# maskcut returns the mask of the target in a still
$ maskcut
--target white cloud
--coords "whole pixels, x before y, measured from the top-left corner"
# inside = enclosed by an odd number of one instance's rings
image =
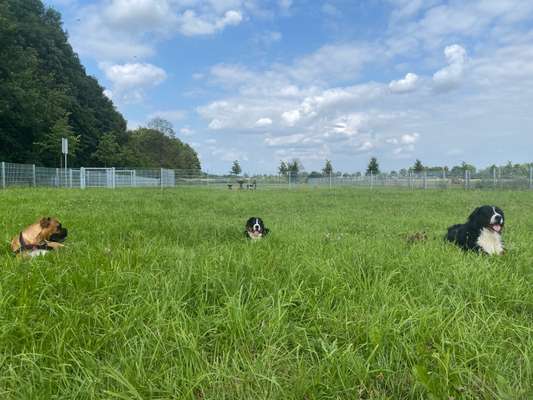
[[[287,125],[292,127],[293,126],[300,120],[301,116],[300,112],[297,110],[292,110],[284,112],[283,112],[281,116],[283,120],[286,124]]]
[[[403,79],[398,80],[394,80],[389,83],[389,89],[394,93],[404,93],[411,92],[416,89],[416,86],[419,79],[418,75],[411,73],[407,73]]]
[[[223,30],[225,27],[239,25],[243,19],[241,12],[234,10],[229,10],[225,12],[223,16],[216,17],[203,15],[199,15],[193,10],[187,10],[178,18],[179,24],[179,30],[182,34],[187,36],[206,35],[211,35]]]
[[[296,134],[292,135],[277,137],[266,137],[264,140],[265,144],[269,146],[282,146],[299,143],[305,140],[306,136],[303,134]]]
[[[400,136],[400,143],[405,144],[413,144],[417,142],[419,138],[419,134],[417,133],[414,133],[410,134],[404,134]]]
[[[263,118],[258,119],[255,124],[258,127],[263,127],[272,125],[272,119],[263,117]]]
[[[113,87],[112,92],[115,99],[130,103],[142,101],[146,89],[156,86],[163,82],[167,76],[166,72],[162,69],[154,65],[146,63],[132,63],[120,64],[100,63],[99,67],[104,73],[107,79],[112,82]]]
[[[186,36],[213,35],[229,27],[241,24],[247,12],[253,15],[255,10],[259,11],[254,2],[242,0],[96,0],[93,4],[79,8],[76,21],[71,30],[71,37],[75,50],[81,54],[91,56],[98,61],[141,60],[156,54],[156,46],[159,41],[181,34]]]
[[[113,100],[113,94],[112,90],[106,89],[103,92],[103,93],[108,99]]]
[[[462,80],[467,59],[467,54],[465,49],[461,45],[454,44],[445,48],[444,53],[447,61],[449,65],[436,72],[433,76],[433,81],[437,90],[443,90],[441,91],[449,90],[459,85]]]

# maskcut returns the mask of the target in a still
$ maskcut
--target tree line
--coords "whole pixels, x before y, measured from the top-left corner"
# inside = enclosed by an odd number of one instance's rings
[[[125,119],[116,109],[111,100],[104,95],[103,89],[94,77],[88,76],[77,55],[68,42],[68,36],[62,28],[61,15],[53,9],[44,6],[41,0],[2,0],[0,7],[0,160],[9,162],[34,163],[39,165],[57,167],[61,159],[61,137],[69,139],[69,166],[130,166],[152,168],[175,168],[200,170],[200,163],[196,153],[190,146],[177,139],[170,124],[158,118],[154,124],[128,131]]]
[[[388,174],[393,175],[407,176],[410,173],[419,174],[426,173],[434,175],[439,175],[451,177],[463,177],[466,172],[484,177],[492,177],[495,173],[500,176],[529,176],[533,164],[523,163],[517,163],[513,164],[510,160],[507,164],[498,166],[494,164],[483,169],[478,169],[474,166],[463,161],[461,164],[452,167],[444,166],[425,166],[420,159],[416,159],[412,167],[400,169],[399,171],[389,171]],[[334,171],[331,160],[325,160],[325,164],[321,171],[316,171],[306,172],[301,161],[296,158],[290,161],[281,160],[278,169],[278,174],[286,177],[290,176],[295,177],[299,175],[308,178],[317,178],[334,176],[337,177],[342,176],[346,177],[357,176],[361,176],[364,174],[360,172],[351,174],[338,171]],[[364,175],[368,176],[381,174],[379,163],[376,157],[371,157],[367,165]],[[230,174],[237,176],[241,174],[242,170],[239,161],[235,160],[231,166]]]

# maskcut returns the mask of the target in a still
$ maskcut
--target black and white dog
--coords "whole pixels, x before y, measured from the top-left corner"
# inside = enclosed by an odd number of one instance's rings
[[[482,206],[475,209],[469,217],[466,223],[454,225],[448,228],[448,232],[445,239],[456,244],[465,250],[470,250],[481,251],[491,255],[496,254],[498,255],[504,253],[504,246],[501,236],[504,226],[504,213],[500,208],[493,206]]]
[[[267,235],[269,231],[269,229],[265,227],[264,223],[262,219],[258,217],[250,217],[246,223],[245,228],[245,234],[249,239],[256,240],[260,239]]]

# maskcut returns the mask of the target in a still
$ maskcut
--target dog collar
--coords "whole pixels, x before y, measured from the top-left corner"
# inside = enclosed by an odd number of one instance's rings
[[[19,235],[19,241],[20,245],[19,249],[14,252],[17,253],[21,253],[26,250],[53,250],[53,248],[52,248],[45,243],[43,244],[29,244],[24,240],[22,232]]]

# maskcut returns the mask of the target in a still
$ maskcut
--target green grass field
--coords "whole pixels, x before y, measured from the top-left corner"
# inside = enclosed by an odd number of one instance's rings
[[[0,399],[496,399],[533,399],[533,196],[532,192],[367,190],[279,190],[253,192],[187,188],[167,190],[0,190],[1,251],[2,269],[0,280]],[[465,220],[471,209],[484,203],[500,205],[506,212],[507,227],[504,236],[509,252],[501,258],[467,254],[441,240],[447,226]],[[41,215],[57,215],[70,230],[66,250],[30,261],[13,258],[8,247],[10,238]],[[257,215],[263,217],[273,234],[262,242],[246,242],[242,233],[246,218]],[[424,229],[429,240],[408,245],[404,236]]]

